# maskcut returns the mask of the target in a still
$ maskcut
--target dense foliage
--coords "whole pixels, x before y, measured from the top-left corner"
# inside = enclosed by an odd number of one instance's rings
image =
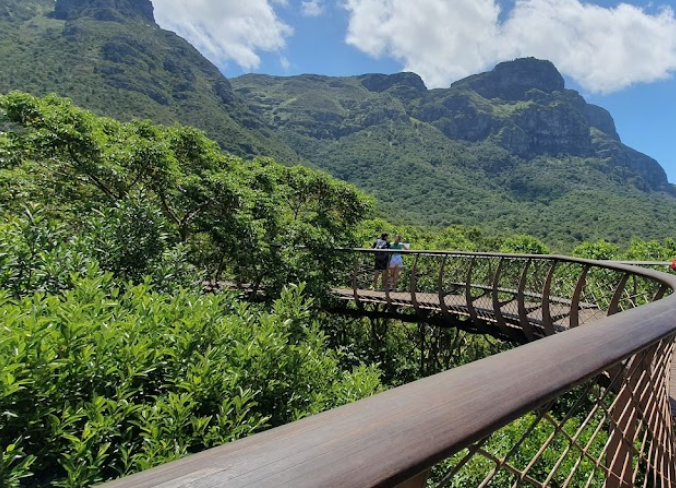
[[[0,424],[0,445],[28,455],[14,460],[14,476],[21,475],[31,462],[39,486],[89,486],[95,482],[158,465],[190,453],[244,436],[268,426],[275,426],[371,394],[379,389],[379,375],[375,369],[359,367],[350,372],[340,370],[337,354],[324,349],[324,338],[297,288],[284,293],[269,313],[245,304],[228,295],[202,295],[196,291],[183,290],[171,295],[154,293],[146,283],[121,290],[114,285],[110,274],[75,278],[71,289],[59,295],[36,294],[12,301],[5,295],[0,302],[0,319],[3,333],[0,342],[0,398],[3,414]]]
[[[286,167],[264,158],[248,162],[221,152],[216,145],[197,130],[181,126],[161,127],[142,120],[125,123],[95,116],[56,96],[49,96],[41,100],[25,94],[15,93],[0,98],[0,107],[6,119],[21,127],[0,138],[0,187],[7,188],[0,201],[8,211],[19,212],[26,201],[42,203],[46,214],[56,216],[74,232],[88,226],[83,244],[93,249],[103,269],[131,279],[148,273],[147,264],[165,253],[188,252],[192,262],[216,281],[224,279],[277,289],[290,282],[306,281],[313,291],[334,271],[338,257],[331,252],[332,247],[354,245],[353,228],[369,211],[371,201],[351,187],[315,171],[302,167]],[[304,271],[307,263],[313,263],[310,277]]]
[[[320,295],[340,263],[332,247],[355,244],[354,226],[370,211],[370,200],[351,187],[305,167],[284,167],[267,158],[248,162],[224,153],[199,131],[181,126],[161,127],[142,120],[128,123],[97,117],[54,95],[41,99],[19,93],[0,97],[0,116],[13,129],[0,136],[0,322],[0,412],[0,485],[82,487],[145,468],[374,393],[381,388],[380,371],[364,361],[346,361],[338,349],[326,349],[330,342],[307,294]],[[205,278],[217,285],[225,280],[261,288],[273,302],[256,306],[228,293],[203,294]]]

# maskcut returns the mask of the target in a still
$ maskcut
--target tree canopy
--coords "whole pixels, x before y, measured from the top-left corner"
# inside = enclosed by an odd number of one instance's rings
[[[286,167],[264,157],[249,161],[221,152],[218,146],[198,130],[178,125],[167,127],[155,125],[148,121],[121,122],[97,116],[75,106],[68,100],[52,95],[42,99],[16,92],[0,97],[0,116],[15,128],[0,137],[0,185],[13,190],[6,193],[1,202],[7,210],[17,211],[28,202],[36,202],[43,206],[44,212],[77,229],[82,227],[82,216],[104,217],[99,224],[108,226],[112,218],[119,218],[125,232],[106,232],[108,240],[123,239],[125,244],[112,242],[100,249],[122,252],[135,257],[127,262],[143,263],[159,252],[182,244],[193,262],[215,280],[227,279],[270,287],[298,281],[303,263],[316,263],[311,275],[323,276],[335,266],[333,247],[355,245],[354,226],[370,213],[372,201],[353,187],[320,172],[303,167]],[[101,264],[124,259],[120,255],[100,259]],[[144,252],[141,247],[148,244],[148,239],[156,239],[155,247]]]

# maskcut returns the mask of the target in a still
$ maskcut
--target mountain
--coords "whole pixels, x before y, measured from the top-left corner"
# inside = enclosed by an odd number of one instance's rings
[[[52,92],[72,98],[75,103],[101,114],[120,119],[149,118],[157,123],[168,124],[178,122],[203,129],[226,150],[242,156],[261,154],[273,156],[281,161],[300,162],[297,154],[274,135],[233,91],[231,85],[218,69],[186,41],[174,34],[163,30],[155,22],[151,0],[16,0],[0,0],[0,57],[4,61],[0,73],[0,93],[19,89],[39,96]]]
[[[676,193],[658,162],[622,144],[611,116],[605,109],[587,103],[577,92],[565,88],[563,78],[551,62],[529,58],[500,63],[491,71],[462,79],[448,88],[428,90],[418,75],[411,73],[375,74],[347,77],[306,76],[280,77],[253,74],[230,79],[235,92],[248,100],[270,129],[301,155],[326,170],[375,194],[391,218],[441,225],[478,225],[496,230],[531,234],[566,248],[579,241],[602,238],[623,243],[635,235],[645,238],[671,237],[676,224]]]
[[[226,150],[242,156],[269,155],[286,164],[299,162],[321,168],[376,195],[381,212],[390,220],[436,225],[475,225],[496,231],[528,233],[566,250],[579,241],[603,238],[622,244],[635,235],[647,239],[671,236],[676,225],[676,192],[658,162],[622,144],[610,113],[586,102],[576,91],[566,89],[563,78],[551,62],[530,58],[501,63],[489,72],[473,75],[444,89],[428,90],[420,77],[413,73],[369,74],[349,77],[248,75],[229,80],[183,39],[155,24],[151,0],[0,0],[0,93],[19,89],[39,96],[51,92],[72,98],[76,104],[117,119],[146,118],[165,124],[179,122],[203,129]]]

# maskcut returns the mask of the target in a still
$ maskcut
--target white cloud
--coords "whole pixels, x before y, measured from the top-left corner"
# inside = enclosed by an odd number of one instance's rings
[[[310,0],[308,1],[302,1],[301,6],[301,11],[303,15],[311,17],[315,17],[320,15],[324,12],[324,8],[322,0]]]
[[[531,55],[551,59],[559,69],[580,83],[584,87],[595,92],[612,92],[638,82],[649,82],[668,77],[676,68],[676,20],[671,8],[664,8],[652,16],[636,6],[623,3],[611,9],[581,3],[576,0],[519,0],[505,25],[504,38],[516,56]]]
[[[270,2],[286,5],[286,0],[189,0],[153,0],[157,22],[161,27],[175,32],[189,41],[205,56],[218,65],[223,66],[230,62],[235,62],[243,68],[250,70],[257,68],[260,64],[259,51],[280,51],[285,45],[285,38],[293,33],[293,29],[281,21],[276,15]]]
[[[524,56],[533,56],[550,60],[564,73],[591,92],[612,92],[638,82],[649,82],[668,77],[676,70],[676,19],[671,8],[665,7],[652,13],[626,3],[613,8],[604,8],[577,0],[517,0],[505,21],[499,21],[500,7],[497,0],[367,0],[345,0],[345,7],[350,15],[346,42],[375,57],[391,57],[401,62],[405,70],[418,72],[430,87],[448,86],[450,82],[472,73],[488,69],[498,62]]]
[[[419,73],[430,87],[447,85],[451,81],[481,70],[494,61],[497,56],[495,40],[498,34],[498,17],[500,10],[493,0],[415,0],[346,0],[345,7],[351,13],[346,41],[374,57],[389,56],[403,62],[405,70]]]

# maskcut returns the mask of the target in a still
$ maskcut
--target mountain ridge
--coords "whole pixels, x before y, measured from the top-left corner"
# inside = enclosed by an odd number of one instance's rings
[[[511,154],[531,159],[536,156],[554,156],[561,154],[583,157],[601,157],[609,160],[611,164],[629,169],[642,179],[641,189],[666,192],[676,196],[675,188],[669,183],[662,167],[652,158],[630,148],[622,143],[610,113],[601,107],[587,103],[576,91],[565,89],[563,78],[551,62],[528,58],[498,64],[493,71],[474,75],[454,83],[447,89],[427,90],[421,78],[414,73],[370,74],[347,77],[321,77],[310,75],[283,77],[264,75],[244,75],[230,81],[245,96],[250,95],[251,85],[270,86],[270,80],[291,87],[299,82],[316,83],[331,91],[341,86],[348,90],[349,80],[356,81],[369,92],[388,95],[401,102],[397,107],[380,107],[381,113],[369,112],[361,121],[366,125],[386,119],[405,121],[409,118],[428,123],[443,133],[448,139],[473,143],[489,142],[505,149]],[[327,110],[307,129],[324,134],[319,136],[337,139],[350,133],[350,116],[346,115],[353,107],[332,107],[326,102]],[[260,105],[257,112],[275,111],[275,117],[266,119],[272,129],[284,128],[277,124],[284,118],[277,116],[290,102],[281,102],[277,105]],[[293,88],[289,88],[287,98],[293,100]],[[339,127],[330,127],[333,120]],[[364,127],[357,125],[352,127],[357,130]]]
[[[0,91],[22,90],[39,96],[52,92],[71,98],[77,104],[100,114],[124,120],[135,118],[149,118],[157,123],[168,124],[179,122],[204,130],[226,150],[240,156],[267,155],[292,163],[301,162],[296,153],[263,127],[259,119],[233,91],[228,81],[215,66],[186,41],[173,33],[162,29],[152,19],[152,3],[147,0],[31,0],[0,0],[0,53],[5,61],[6,69],[0,71]]]
[[[527,58],[500,63],[492,70],[459,80],[447,88],[429,90],[415,73],[371,74],[343,77],[308,74],[291,77],[249,74],[228,80],[189,43],[155,24],[150,0],[0,0],[0,53],[7,67],[0,72],[0,92],[18,89],[40,96],[53,91],[94,112],[120,119],[145,118],[168,125],[177,121],[206,131],[225,150],[241,156],[267,155],[287,164],[300,163],[318,167],[377,196],[381,213],[389,218],[431,225],[478,225],[492,230],[530,234],[569,247],[580,240],[607,239],[615,242],[626,241],[635,235],[645,238],[669,237],[676,223],[676,192],[657,161],[624,145],[607,110],[587,103],[577,92],[568,89],[552,62]],[[620,212],[631,208],[631,219]]]
[[[496,70],[473,75],[446,88],[428,90],[418,75],[412,73],[376,74],[336,77],[305,75],[284,77],[255,74],[244,75],[230,80],[235,92],[246,98],[268,127],[304,157],[334,175],[361,187],[377,196],[384,213],[392,218],[435,225],[478,225],[495,230],[530,234],[567,247],[581,240],[608,239],[614,242],[628,241],[634,235],[650,238],[668,237],[676,217],[676,192],[657,161],[622,144],[609,111],[588,103],[575,91],[566,89],[561,76],[551,62],[528,58],[499,64]],[[631,207],[631,218],[620,212]]]
[[[57,18],[64,20],[70,20],[90,16],[97,20],[104,21],[112,21],[123,22],[135,18],[153,24],[155,23],[154,12],[154,7],[151,0],[56,0],[54,15]]]

